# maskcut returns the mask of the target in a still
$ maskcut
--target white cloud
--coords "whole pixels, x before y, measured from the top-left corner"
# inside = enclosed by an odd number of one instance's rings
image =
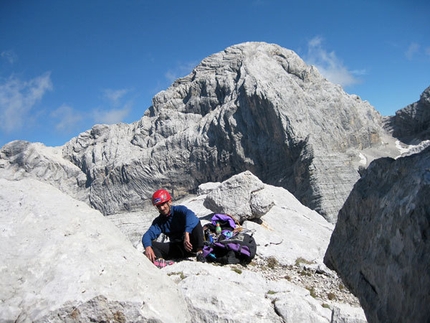
[[[412,42],[409,46],[406,52],[405,51],[405,55],[408,60],[412,60],[416,54],[418,54],[420,50],[420,45],[418,43]]]
[[[8,63],[13,64],[18,60],[18,57],[13,50],[8,50],[1,52],[0,57],[8,61]]]
[[[80,112],[65,104],[64,104],[55,110],[51,112],[50,116],[55,119],[60,120],[56,123],[55,128],[58,132],[65,133],[70,133],[74,131],[77,127],[79,123],[83,120],[84,116],[82,116]]]
[[[366,70],[356,70],[352,71],[347,69],[336,55],[334,51],[330,52],[322,47],[323,39],[320,37],[315,37],[308,42],[308,51],[304,58],[307,64],[316,66],[320,73],[331,82],[345,87],[361,82],[355,75],[362,75],[366,74]]]
[[[187,63],[179,64],[174,70],[170,70],[165,73],[165,77],[172,83],[176,80],[181,77],[183,77],[189,74],[197,64],[194,62],[191,62]]]
[[[165,78],[169,80],[169,82],[173,83],[178,77],[179,76],[175,73],[171,71],[169,71],[165,73]]]
[[[117,106],[122,98],[130,91],[127,89],[115,90],[109,89],[105,89],[104,91],[103,89],[104,98],[108,100],[113,106]]]
[[[102,91],[104,97],[109,103],[109,108],[98,108],[93,110],[91,115],[95,123],[102,124],[114,124],[122,122],[127,117],[131,110],[133,104],[131,100],[127,101],[125,97],[131,90],[129,89],[124,89],[116,90],[110,89],[106,89]]]
[[[23,81],[14,76],[10,77],[0,84],[0,130],[9,133],[20,130],[25,122],[29,117],[31,111],[35,104],[39,102],[46,93],[48,91],[52,90],[53,88],[49,72],[28,81]]]
[[[93,111],[93,116],[95,123],[102,124],[114,124],[122,122],[127,116],[130,112],[130,107],[129,105],[125,105],[122,109],[118,109],[104,110],[97,109]]]
[[[131,104],[125,104],[122,108],[116,109],[115,108],[109,109],[97,108],[90,111],[84,112],[77,110],[66,104],[64,104],[50,114],[50,117],[56,119],[56,124],[55,128],[57,132],[66,134],[73,133],[83,125],[89,121],[93,124],[114,124],[122,122],[127,117],[131,110]]]

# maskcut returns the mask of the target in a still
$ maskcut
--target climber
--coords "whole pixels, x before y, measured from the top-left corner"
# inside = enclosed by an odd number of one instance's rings
[[[142,238],[142,243],[145,250],[144,252],[148,259],[156,265],[160,263],[159,259],[164,259],[162,263],[166,260],[171,259],[180,259],[188,257],[195,256],[198,261],[204,262],[205,259],[202,254],[203,244],[203,229],[199,219],[194,212],[182,205],[172,205],[171,197],[168,191],[161,189],[155,192],[152,197],[152,204],[157,207],[160,214],[153,221],[151,225]],[[163,232],[169,239],[169,242],[163,242],[155,241]]]

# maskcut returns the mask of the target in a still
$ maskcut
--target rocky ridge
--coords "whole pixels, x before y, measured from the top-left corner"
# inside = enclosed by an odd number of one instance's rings
[[[401,139],[402,142],[412,144],[416,144],[422,141],[430,139],[429,127],[430,117],[430,87],[427,87],[422,93],[419,100],[396,112],[395,116],[387,117],[385,121],[385,128],[395,137]]]
[[[273,44],[252,42],[232,46],[203,60],[189,75],[174,82],[168,89],[157,94],[153,99],[153,104],[139,121],[132,124],[98,125],[74,138],[63,147],[53,148],[59,158],[51,159],[46,147],[35,144],[14,142],[4,146],[0,152],[0,167],[10,171],[8,178],[34,177],[51,184],[108,215],[142,209],[155,189],[165,187],[171,191],[175,200],[194,192],[201,183],[222,181],[248,169],[265,183],[282,187],[290,191],[305,205],[317,211],[331,222],[335,222],[339,210],[359,176],[357,169],[379,156],[396,156],[398,152],[382,126],[382,118],[370,104],[356,96],[345,93],[342,88],[325,80],[314,67],[306,65],[295,52]]]

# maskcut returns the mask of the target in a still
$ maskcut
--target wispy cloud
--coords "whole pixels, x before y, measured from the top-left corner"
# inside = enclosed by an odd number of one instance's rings
[[[418,43],[412,42],[407,49],[405,53],[405,55],[408,60],[412,60],[414,57],[414,56],[418,54],[420,50],[420,45]]]
[[[128,115],[130,112],[131,108],[129,105],[125,105],[120,109],[113,109],[107,110],[97,109],[93,110],[93,116],[95,123],[108,124],[114,124],[122,122]]]
[[[24,123],[28,118],[33,107],[42,99],[46,92],[52,90],[53,88],[49,72],[28,81],[23,81],[13,75],[0,84],[0,130],[9,133],[22,129]]]
[[[355,76],[367,74],[365,70],[348,70],[348,68],[344,66],[342,61],[339,59],[334,51],[328,52],[323,46],[323,39],[320,37],[315,37],[308,42],[308,51],[304,58],[307,64],[316,66],[320,73],[331,82],[345,87],[359,83],[361,81]]]
[[[184,76],[189,74],[197,64],[196,62],[189,62],[187,63],[181,63],[175,67],[176,68],[170,70],[165,73],[165,77],[172,83],[177,79]]]
[[[126,89],[115,90],[111,89],[104,89],[103,92],[104,98],[108,100],[109,101],[111,105],[116,106],[119,104],[120,104],[121,100],[130,90]]]
[[[93,117],[95,123],[109,124],[113,124],[123,122],[126,117],[128,116],[131,111],[133,104],[132,100],[127,99],[127,95],[133,90],[129,89],[120,89],[116,90],[112,89],[106,89],[102,91],[104,99],[108,101],[108,107],[98,108],[94,109],[91,113],[92,119]]]
[[[56,120],[55,125],[55,129],[60,133],[68,134],[73,132],[77,128],[79,124],[84,118],[84,117],[80,112],[75,110],[74,108],[67,104],[63,104],[58,108],[51,112],[50,116]]]
[[[124,96],[131,91],[127,89],[118,90],[106,89],[102,91],[102,98],[108,102],[106,107],[103,106],[85,111],[75,109],[70,104],[64,104],[52,112],[51,112],[50,117],[54,119],[56,132],[65,134],[72,133],[83,126],[89,121],[93,124],[113,124],[123,122],[130,112],[132,108],[132,102],[130,101],[124,103]]]
[[[16,54],[13,50],[4,50],[6,51],[2,51],[0,55],[1,58],[6,60],[6,61],[12,65],[18,60],[18,56]]]

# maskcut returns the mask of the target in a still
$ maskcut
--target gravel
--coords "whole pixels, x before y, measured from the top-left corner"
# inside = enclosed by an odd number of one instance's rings
[[[275,258],[270,258],[264,259],[256,256],[250,264],[246,267],[248,270],[262,274],[266,279],[275,281],[285,279],[292,283],[307,289],[314,298],[319,300],[324,304],[330,305],[332,302],[348,304],[352,306],[360,307],[359,300],[348,289],[337,274],[325,267],[305,262],[296,261],[296,265],[280,265]]]

